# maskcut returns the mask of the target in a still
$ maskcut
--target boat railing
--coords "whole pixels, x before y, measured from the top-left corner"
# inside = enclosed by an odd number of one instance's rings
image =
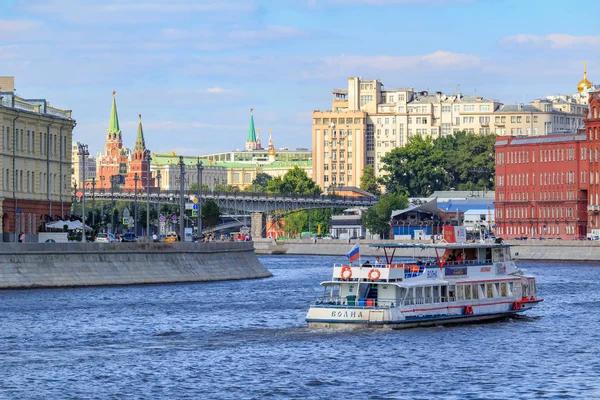
[[[317,298],[314,304],[319,306],[348,306],[383,307],[392,307],[401,303],[397,298],[358,298],[355,296],[350,295],[348,296],[324,296]]]

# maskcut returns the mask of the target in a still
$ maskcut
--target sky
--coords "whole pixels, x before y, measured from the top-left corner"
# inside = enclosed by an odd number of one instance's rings
[[[115,89],[124,146],[134,147],[138,114],[142,114],[146,145],[153,152],[199,155],[244,148],[251,108],[264,145],[268,140],[268,130],[272,129],[276,147],[311,148],[311,111],[330,109],[332,88],[346,88],[348,76],[382,80],[387,88],[403,87],[452,93],[459,87],[462,93],[481,95],[508,103],[524,103],[550,94],[573,93],[582,77],[584,60],[588,62],[588,79],[600,83],[600,27],[592,19],[600,13],[600,0],[525,0],[194,0],[0,0],[0,75],[15,76],[16,93],[25,98],[47,98],[55,108],[71,109],[77,122],[73,140],[88,144],[92,152],[103,151],[113,93]]]

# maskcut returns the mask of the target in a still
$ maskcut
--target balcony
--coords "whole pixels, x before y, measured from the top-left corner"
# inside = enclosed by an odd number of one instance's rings
[[[598,205],[588,205],[587,210],[588,211],[593,211],[597,212],[600,211],[600,206]]]

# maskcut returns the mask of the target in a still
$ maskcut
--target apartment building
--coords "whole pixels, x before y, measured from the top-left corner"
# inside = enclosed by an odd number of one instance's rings
[[[458,91],[454,94],[432,93],[406,88],[387,89],[380,80],[365,80],[354,77],[348,79],[348,89],[333,89],[331,111],[313,111],[312,141],[313,178],[323,189],[334,184],[358,186],[365,165],[373,165],[378,176],[382,174],[382,157],[394,148],[404,146],[412,135],[427,135],[435,138],[460,131],[482,134],[513,135],[527,135],[531,136],[570,130],[581,126],[587,109],[587,103],[580,95],[556,96],[535,100],[528,104],[505,105],[498,101],[486,97],[465,95]]]
[[[75,125],[70,110],[63,110],[53,107],[44,99],[26,99],[16,95],[14,87],[14,77],[0,77],[0,213],[2,220],[2,241],[14,241],[19,233],[36,234],[40,225],[50,217],[59,218],[70,213],[71,201],[71,156],[72,131]]]

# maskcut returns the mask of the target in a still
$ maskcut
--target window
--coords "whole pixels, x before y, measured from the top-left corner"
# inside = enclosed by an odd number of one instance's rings
[[[482,112],[490,112],[490,105],[480,105],[479,107],[479,111]]]
[[[449,105],[443,105],[441,109],[441,110],[443,113],[447,112],[451,112],[451,106]]]
[[[370,151],[374,150],[375,146],[374,133],[374,126],[373,124],[369,124],[367,125],[366,134],[366,151]]]
[[[464,112],[474,112],[475,110],[475,106],[473,105],[464,105]]]

